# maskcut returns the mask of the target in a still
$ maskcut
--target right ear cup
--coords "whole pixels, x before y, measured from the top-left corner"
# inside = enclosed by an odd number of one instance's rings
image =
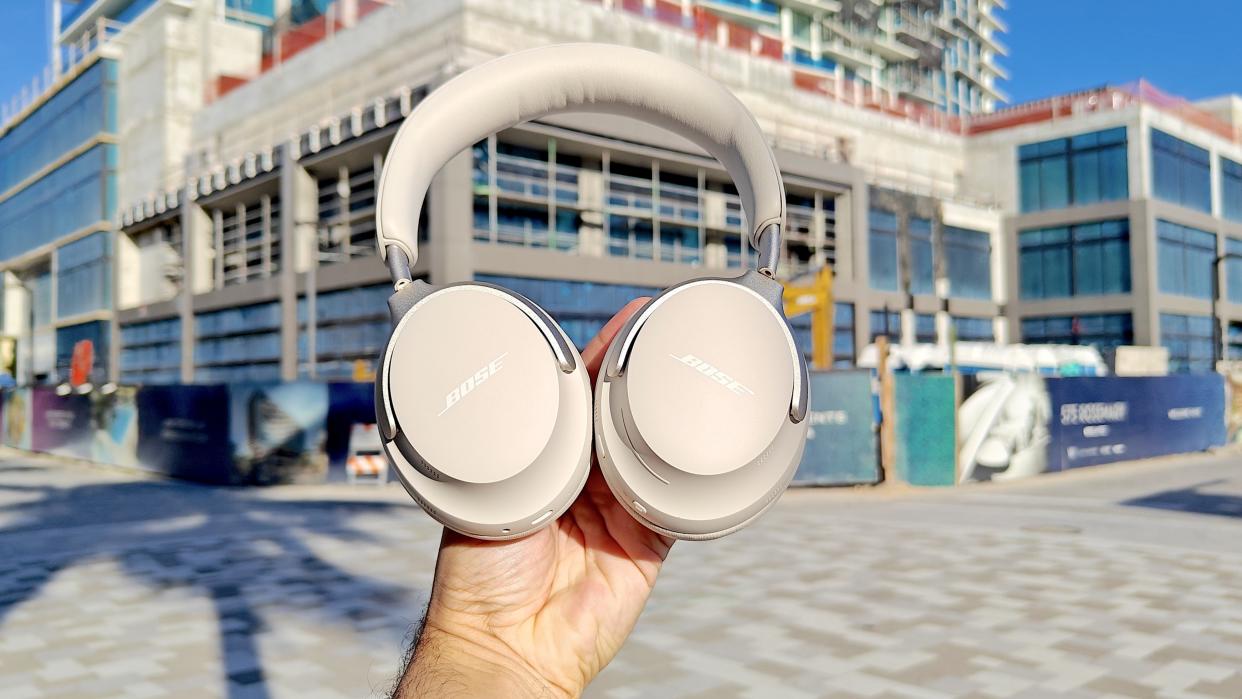
[[[780,285],[752,271],[738,280],[710,279],[694,281],[669,289],[641,309],[615,338],[598,377],[595,394],[596,447],[601,470],[618,500],[642,523],[660,533],[682,539],[710,539],[726,535],[750,523],[773,503],[792,479],[804,446],[809,422],[795,417],[793,406],[802,400],[804,367],[786,323],[772,299],[780,300]]]
[[[577,497],[588,475],[591,441],[589,376],[579,355],[556,324],[530,301],[499,288],[475,284],[442,287],[420,299],[404,314],[391,335],[377,374],[377,405],[385,451],[407,491],[439,522],[461,533],[486,540],[521,537],[555,520]],[[548,332],[563,341],[566,363],[559,362]]]

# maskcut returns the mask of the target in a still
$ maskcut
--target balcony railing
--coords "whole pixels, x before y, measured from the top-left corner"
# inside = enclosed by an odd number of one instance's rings
[[[0,107],[0,133],[5,132],[13,122],[23,118],[49,96],[63,87],[62,83],[82,64],[95,58],[98,52],[107,46],[127,26],[119,21],[101,18],[83,32],[78,40],[60,46],[58,60],[53,64],[48,66]]]

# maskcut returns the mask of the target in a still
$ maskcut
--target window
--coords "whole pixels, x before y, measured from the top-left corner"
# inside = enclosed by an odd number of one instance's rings
[[[943,242],[946,270],[950,285],[950,297],[961,298],[990,299],[992,295],[991,290],[991,257],[990,236],[985,232],[947,226],[944,230]]]
[[[1123,345],[1133,344],[1133,322],[1131,314],[1093,314],[1091,315],[1036,317],[1023,319],[1021,323],[1022,341],[1028,344],[1053,344],[1094,346],[1100,352]]]
[[[1043,299],[1087,295],[1098,295],[1128,293],[1131,288],[1129,249],[1129,224],[1127,219],[1117,219],[1062,227],[1026,230],[1019,233],[1020,295],[1022,299]]]
[[[1225,261],[1226,283],[1226,297],[1231,302],[1242,303],[1242,240],[1226,237],[1225,242],[1225,251],[1227,255],[1238,255],[1239,257],[1227,257]]]
[[[178,317],[168,319],[127,324],[120,327],[120,382],[135,384],[159,384],[178,383],[180,379],[180,341],[181,323]]]
[[[1155,197],[1203,212],[1211,212],[1210,169],[1209,154],[1207,150],[1183,141],[1153,128],[1151,138],[1153,166],[1153,191]]]
[[[280,376],[280,307],[276,301],[197,314],[196,318],[195,379],[200,383],[277,380]]]
[[[1210,298],[1212,289],[1211,278],[1216,250],[1216,236],[1212,233],[1162,220],[1157,220],[1159,288],[1160,292],[1204,299]]]
[[[1128,197],[1128,180],[1125,126],[1112,129],[1020,146],[1018,150],[1021,210],[1029,212],[1124,199]]]
[[[992,342],[995,340],[992,318],[963,317],[953,316],[952,321],[957,340],[961,341]]]
[[[1230,360],[1242,360],[1242,323],[1236,322],[1230,322],[1228,326],[1226,340],[1227,344],[1226,351],[1226,358]]]
[[[854,342],[854,307],[852,303],[836,302],[834,306],[833,323],[833,366],[840,368],[852,367],[855,361]],[[795,341],[809,365],[812,355],[811,314],[806,314],[790,320],[790,324]]]
[[[915,339],[917,343],[934,344],[937,340],[936,319],[934,314],[917,314],[915,317]]]
[[[654,287],[543,279],[477,274],[474,280],[503,286],[522,295],[538,304],[554,317],[578,348],[583,348],[588,341],[594,337],[612,315],[632,299],[644,296],[654,296],[661,290]]]
[[[1200,373],[1212,371],[1213,345],[1212,319],[1207,316],[1193,316],[1161,313],[1160,319],[1161,344],[1169,350],[1169,371],[1180,373]]]
[[[272,276],[279,270],[281,260],[280,229],[280,200],[278,195],[263,195],[258,200],[245,204],[241,203],[213,211],[214,244],[216,257],[214,271],[216,289]]]
[[[870,341],[874,343],[879,336],[886,336],[893,342],[898,342],[902,335],[900,312],[894,311],[874,311],[870,311]]]
[[[932,234],[932,223],[929,219],[917,218],[911,218],[909,222],[910,278],[910,292],[914,294],[931,295],[935,293],[934,278],[934,268]]]
[[[1220,183],[1221,211],[1223,217],[1235,221],[1242,222],[1242,164],[1221,157],[1220,162],[1221,179]]]
[[[111,235],[101,231],[62,246],[57,252],[57,313],[60,318],[111,307],[112,292]]]
[[[386,345],[390,329],[387,301],[393,290],[390,284],[379,284],[358,288],[350,288],[320,293],[315,296],[315,378],[322,380],[353,380],[355,362],[361,358],[370,367]],[[298,317],[299,329],[298,344],[299,376],[310,376],[308,323],[309,303],[304,295],[298,301]]]
[[[870,213],[869,252],[870,286],[876,290],[898,291],[898,227],[896,213],[872,209]]]

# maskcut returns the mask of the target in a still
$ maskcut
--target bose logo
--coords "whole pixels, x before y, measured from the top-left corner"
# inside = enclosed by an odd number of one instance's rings
[[[508,353],[504,353],[493,360],[465,379],[460,385],[445,396],[445,408],[438,413],[437,417],[441,416],[480,385],[499,372],[503,367],[502,361]]]
[[[717,368],[692,354],[681,356],[670,354],[669,356],[681,363],[696,370],[701,374],[720,384],[735,394],[741,396],[754,395],[753,391]]]

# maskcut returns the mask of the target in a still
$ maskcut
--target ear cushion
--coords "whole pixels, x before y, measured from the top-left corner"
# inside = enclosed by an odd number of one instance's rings
[[[619,377],[601,371],[595,390],[596,451],[603,474],[621,503],[649,528],[677,538],[710,540],[744,527],[772,504],[792,479],[803,450],[808,422],[794,423],[789,416],[799,358],[786,322],[771,304],[754,291],[728,280],[701,280],[670,289],[649,303],[614,342],[604,366],[610,366],[621,352],[628,352]]]
[[[548,341],[514,295],[495,288],[468,284],[440,288],[414,305],[392,331],[377,377],[377,408],[391,420],[391,435],[385,435],[384,448],[402,484],[427,512],[447,527],[476,538],[499,539],[521,537],[551,522],[570,505],[583,486],[588,475],[591,438],[589,381],[584,364],[570,343],[576,368],[568,373],[561,370]]]

